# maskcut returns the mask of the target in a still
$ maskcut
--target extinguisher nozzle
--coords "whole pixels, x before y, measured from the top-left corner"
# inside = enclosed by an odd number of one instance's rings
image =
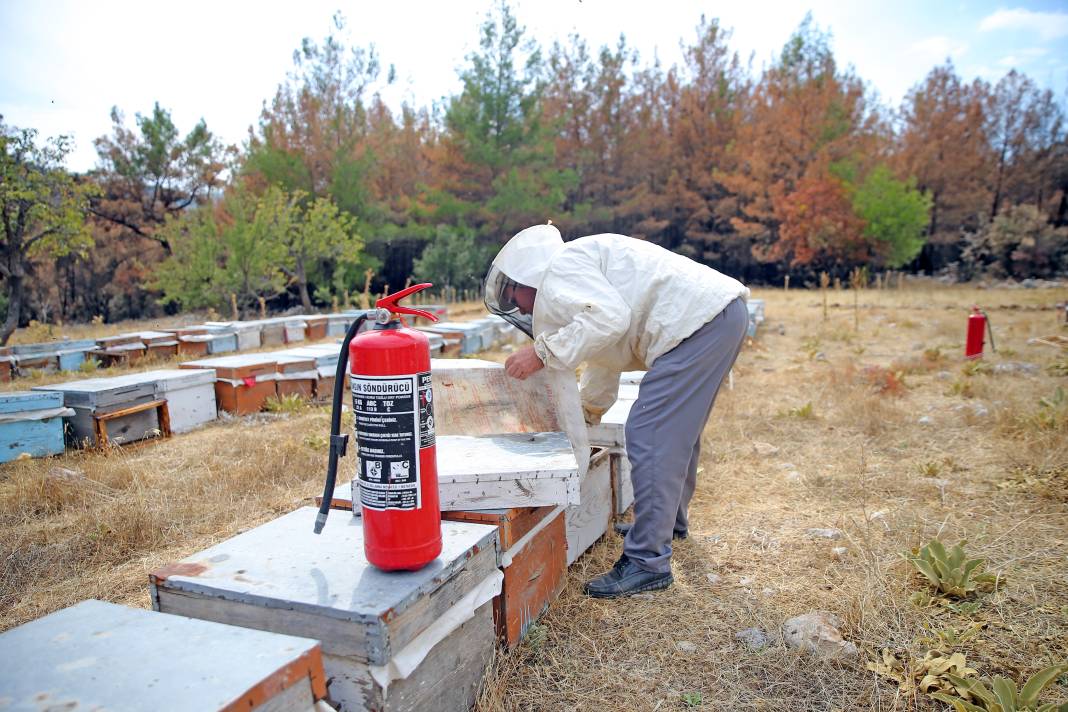
[[[314,526],[314,534],[320,534],[324,527],[327,519],[327,514],[320,512],[317,515]]]

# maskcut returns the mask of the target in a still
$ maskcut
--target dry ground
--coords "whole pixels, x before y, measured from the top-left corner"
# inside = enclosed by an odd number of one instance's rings
[[[886,648],[901,658],[922,658],[935,631],[985,623],[980,635],[957,648],[982,675],[1003,674],[1019,679],[1068,655],[1068,405],[1056,388],[1068,388],[1068,354],[1054,346],[1027,343],[1029,338],[1066,333],[1052,307],[1068,298],[1066,290],[912,289],[862,292],[856,330],[852,294],[830,292],[830,318],[824,322],[819,292],[765,292],[768,322],[735,367],[735,389],[722,392],[705,433],[701,476],[691,511],[692,537],[676,547],[674,587],[643,598],[604,602],[583,598],[580,584],[611,566],[621,542],[610,535],[573,566],[564,592],[518,650],[499,659],[480,700],[480,710],[632,709],[637,710],[937,710],[943,707],[866,669]],[[312,407],[298,412],[220,422],[169,441],[98,453],[82,453],[0,466],[0,630],[90,597],[147,607],[146,572],[313,500],[326,459],[327,410]],[[936,536],[954,544],[959,539],[1005,578],[972,615],[909,602],[923,587],[899,554]],[[833,611],[845,621],[844,634],[861,649],[857,660],[824,663],[784,648],[780,631],[784,619],[814,609]],[[983,303],[993,321],[999,351],[977,367],[961,360],[966,306]],[[754,626],[767,632],[770,645],[750,652],[733,634]],[[840,528],[844,538],[834,541],[810,537],[808,528]],[[1068,700],[1068,679],[1062,678],[1046,693],[1049,700]],[[1036,371],[997,371],[996,364],[1033,363]],[[694,652],[679,652],[682,640],[695,644]]]

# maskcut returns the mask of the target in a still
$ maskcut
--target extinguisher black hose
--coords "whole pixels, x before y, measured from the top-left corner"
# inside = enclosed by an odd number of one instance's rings
[[[347,332],[342,342],[335,377],[332,404],[328,467],[322,502],[315,521],[314,532],[319,535],[325,525],[329,513],[336,481],[338,459],[344,456],[347,448],[348,434],[341,434],[341,419],[344,385],[348,363],[349,345],[367,317],[366,314],[357,317]],[[353,501],[353,507],[358,506]]]

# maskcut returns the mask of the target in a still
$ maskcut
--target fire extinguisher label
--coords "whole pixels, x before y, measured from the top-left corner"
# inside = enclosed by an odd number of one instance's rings
[[[350,378],[358,449],[358,476],[361,505],[376,510],[408,510],[421,508],[419,449],[433,444],[433,419],[431,405],[430,373],[422,373],[403,376],[369,376],[352,374]]]

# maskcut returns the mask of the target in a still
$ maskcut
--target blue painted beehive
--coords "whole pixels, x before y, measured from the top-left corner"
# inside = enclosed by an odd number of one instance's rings
[[[64,449],[63,416],[73,414],[72,410],[64,407],[62,392],[13,392],[0,394],[0,462],[8,462],[16,459],[25,452],[34,458],[62,453]]]

